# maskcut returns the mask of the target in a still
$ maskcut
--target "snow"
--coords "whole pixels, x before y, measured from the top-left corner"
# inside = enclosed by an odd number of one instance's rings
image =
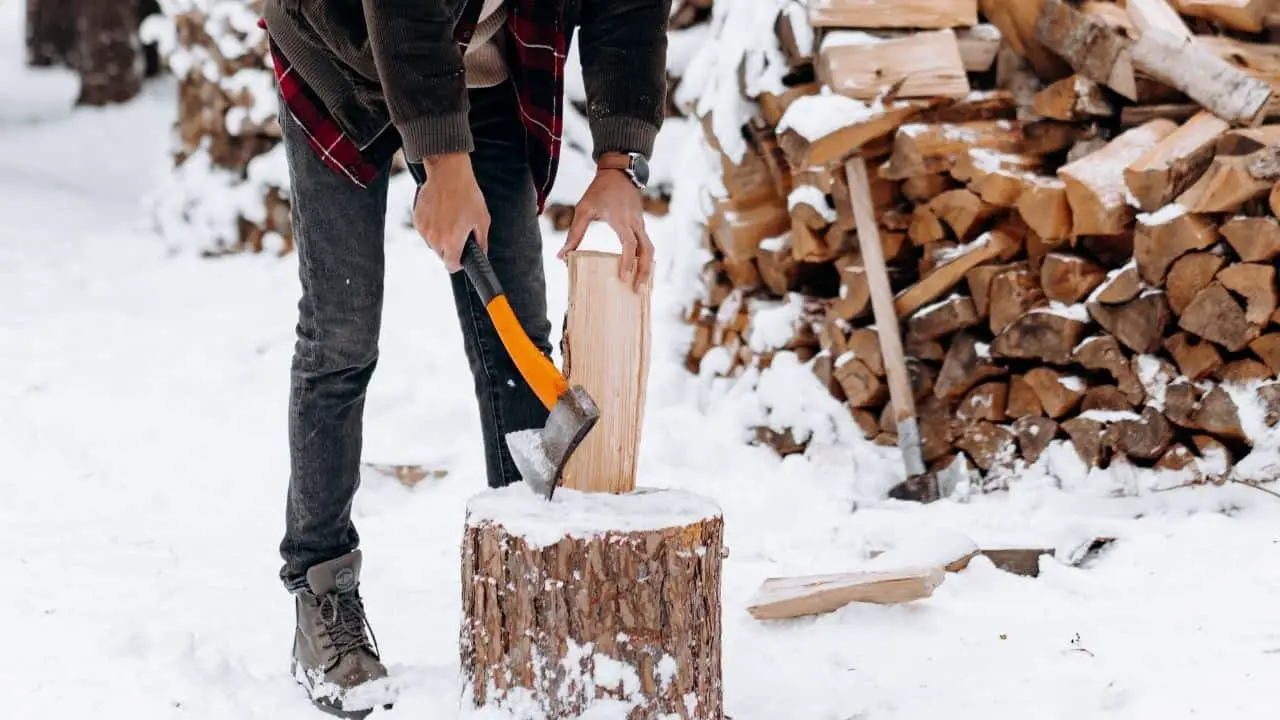
[[[1085,323],[1091,320],[1085,305],[1081,303],[1067,305],[1059,301],[1050,301],[1049,306],[1035,308],[1029,312],[1034,313],[1046,313]]]
[[[872,119],[886,109],[878,103],[868,104],[859,100],[831,93],[825,90],[821,93],[799,97],[791,103],[779,121],[776,132],[793,131],[808,141],[813,142],[842,129]]]
[[[1188,213],[1187,208],[1175,202],[1166,205],[1157,211],[1149,214],[1143,213],[1137,216],[1138,222],[1145,226],[1150,227],[1164,225]]]
[[[612,531],[639,532],[686,526],[721,515],[718,506],[708,498],[683,490],[640,488],[630,494],[586,493],[566,488],[558,488],[549,502],[524,484],[517,484],[502,489],[486,491],[471,498],[467,505],[467,522],[468,526],[500,525],[508,535],[519,537],[532,549],[552,545],[564,538],[587,539]]]
[[[991,242],[991,234],[986,232],[970,242],[951,248],[944,249],[935,253],[935,258],[939,264],[950,262],[977,250]]]
[[[788,195],[788,210],[794,210],[796,206],[803,204],[808,205],[818,212],[829,224],[837,221],[836,212],[827,200],[826,194],[819,188],[813,185],[803,184],[795,187]]]
[[[284,432],[298,288],[296,255],[199,257],[209,238],[160,238],[141,199],[172,179],[168,146],[176,96],[173,81],[150,83],[143,97],[121,108],[72,110],[77,81],[65,72],[21,69],[20,2],[0,6],[0,331],[0,571],[7,588],[0,601],[11,651],[0,657],[4,717],[26,720],[309,720],[319,717],[288,672],[294,605],[275,578],[289,460]],[[1273,678],[1280,668],[1279,500],[1235,483],[1113,498],[1116,476],[1083,467],[1069,443],[1058,440],[1004,492],[920,505],[887,500],[884,493],[902,477],[898,450],[869,444],[796,354],[778,352],[770,369],[728,377],[688,374],[681,363],[692,330],[681,322],[706,258],[695,231],[708,164],[718,161],[695,132],[667,138],[682,184],[668,217],[649,220],[658,255],[649,392],[639,461],[642,486],[673,488],[714,500],[724,513],[728,556],[722,586],[725,711],[736,720],[979,718],[1271,718],[1280,695]],[[399,701],[369,720],[517,720],[509,713],[460,711],[457,634],[460,597],[458,546],[469,500],[485,489],[478,417],[446,272],[403,222],[413,188],[402,177],[391,186],[381,353],[366,400],[365,460],[416,463],[448,473],[412,488],[367,469],[353,506],[365,555],[362,590]],[[758,623],[745,612],[745,603],[765,578],[882,568],[966,546],[960,535],[983,547],[1077,547],[1097,536],[1117,540],[1079,568],[1046,557],[1040,578],[1012,577],[981,557],[947,578],[931,598],[904,606],[853,605],[819,618]],[[784,458],[747,442],[753,423],[800,424],[813,443],[806,455]],[[553,254],[563,240],[544,224],[551,318],[565,312],[566,271]],[[609,230],[597,223],[588,232],[588,247],[617,247]],[[589,720],[625,718],[620,702],[593,707]]]
[[[762,302],[753,304],[749,347],[757,353],[784,347],[795,337],[797,325],[800,322],[804,306],[803,296],[798,293],[790,293],[784,302]]]

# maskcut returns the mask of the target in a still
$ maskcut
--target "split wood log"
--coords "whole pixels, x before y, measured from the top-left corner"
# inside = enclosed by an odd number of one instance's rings
[[[1090,296],[1090,300],[1109,305],[1126,303],[1136,298],[1142,290],[1146,287],[1142,280],[1136,264],[1132,262],[1122,267],[1110,271],[1107,277],[1094,294]]]
[[[1010,378],[1008,398],[1006,404],[1006,414],[1011,417],[1020,418],[1042,416],[1043,409],[1038,396],[1022,375],[1015,375]]]
[[[1251,342],[1249,347],[1271,370],[1274,375],[1280,375],[1280,333],[1274,332],[1262,335]]]
[[[901,192],[908,201],[917,206],[925,205],[931,200],[946,191],[956,187],[951,177],[943,173],[935,173],[908,178],[902,183]]]
[[[1184,14],[1211,20],[1233,29],[1251,33],[1261,32],[1264,28],[1264,21],[1272,7],[1272,0],[1177,0],[1179,10]]]
[[[762,92],[757,99],[760,109],[762,119],[769,125],[776,128],[789,107],[793,102],[802,97],[819,94],[821,86],[818,82],[803,83],[787,88],[781,95],[768,92]],[[714,138],[707,138],[714,149],[719,150],[720,148],[712,142]]]
[[[1070,73],[1070,68],[1055,54],[1036,38],[1036,26],[1045,0],[979,0],[982,15],[998,27],[1014,54],[1023,57],[1035,69],[1035,74],[1049,82],[1055,81]]]
[[[771,203],[740,212],[722,207],[722,212],[713,217],[709,223],[715,245],[726,257],[738,262],[744,262],[754,259],[762,240],[783,234],[792,227],[792,219],[784,205]]]
[[[1041,267],[1040,283],[1045,295],[1049,300],[1071,305],[1085,298],[1106,279],[1107,273],[1102,267],[1087,259],[1074,255],[1059,253],[1050,253],[1045,257]]]
[[[1012,428],[1017,440],[1020,453],[1022,457],[1028,464],[1035,463],[1057,434],[1058,430],[1057,422],[1049,418],[1034,416],[1023,416],[1013,422]]]
[[[1251,126],[1262,123],[1273,94],[1272,86],[1232,65],[1194,38],[1178,36],[1160,29],[1151,28],[1144,32],[1131,49],[1132,68],[1182,93],[1231,124]]]
[[[1072,212],[1067,191],[1067,184],[1059,178],[1039,178],[1019,199],[1016,206],[1020,216],[1031,230],[1043,240],[1052,242],[1069,239],[1073,224]]]
[[[1128,457],[1143,460],[1157,460],[1165,453],[1173,439],[1173,429],[1168,420],[1156,408],[1146,407],[1137,419],[1122,419],[1110,425],[1105,432],[1104,443],[1113,450]]]
[[[908,316],[926,304],[935,301],[961,281],[969,270],[995,259],[1017,247],[1013,239],[1003,232],[997,230],[986,233],[978,239],[947,254],[943,263],[934,268],[918,282],[895,296],[894,307],[898,317]]]
[[[834,378],[840,385],[850,406],[856,408],[880,407],[889,399],[888,386],[883,379],[870,370],[864,363],[854,357],[852,353],[847,352],[835,360]]]
[[[885,377],[886,373],[882,350],[877,331],[871,328],[856,328],[849,334],[846,346],[856,359],[863,363],[872,373],[879,377]]]
[[[1056,82],[1036,94],[1034,101],[1034,109],[1037,114],[1045,117],[1064,121],[1075,122],[1097,117],[1112,117],[1116,111],[1098,83],[1081,75],[1073,75]]]
[[[1159,290],[1148,290],[1132,301],[1116,305],[1105,305],[1097,302],[1087,304],[1089,315],[1105,330],[1130,349],[1139,354],[1152,353],[1158,349],[1170,317],[1168,302],[1164,292]]]
[[[1039,278],[1026,267],[1021,266],[1014,270],[994,276],[988,289],[989,326],[993,335],[999,336],[1011,325],[1035,308],[1042,307],[1048,304],[1039,283]]]
[[[972,26],[978,24],[978,0],[897,0],[887,3],[882,0],[809,0],[809,23],[815,27],[898,28],[947,28]]]
[[[927,205],[918,205],[914,210],[908,232],[908,236],[913,244],[919,247],[925,247],[943,240],[947,237],[946,231],[936,213]]]
[[[1231,452],[1218,439],[1204,435],[1196,435],[1191,438],[1199,460],[1197,466],[1205,475],[1205,479],[1218,484],[1225,482],[1227,475],[1231,468],[1233,463]]]
[[[1242,261],[1269,263],[1280,257],[1280,221],[1272,217],[1252,217],[1240,216],[1229,219],[1221,225],[1220,232],[1235,251]]]
[[[1004,37],[997,26],[985,23],[966,28],[957,29],[956,34],[965,70],[971,73],[983,73],[989,71],[994,65]]]
[[[1214,281],[1198,292],[1179,318],[1179,327],[1220,345],[1232,353],[1243,349],[1259,335],[1259,327],[1249,323],[1245,311],[1220,282]]]
[[[1126,0],[1125,9],[1135,29],[1139,35],[1151,29],[1162,30],[1178,37],[1191,37],[1192,33],[1175,8],[1171,6],[1169,0]]]
[[[840,276],[841,282],[839,294],[829,309],[830,314],[840,319],[848,321],[865,315],[870,307],[870,291],[865,268],[862,263],[861,256],[855,253],[837,259],[835,266]]]
[[[1227,122],[1209,113],[1200,113],[1151,148],[1126,168],[1125,177],[1128,188],[1143,211],[1154,212],[1166,206],[1195,182],[1208,167],[1214,156],[1214,148],[1219,139],[1230,127]]]
[[[1208,251],[1188,253],[1175,261],[1169,270],[1165,285],[1170,307],[1176,315],[1181,316],[1199,292],[1209,284],[1226,262],[1225,258],[1220,254]]]
[[[1022,377],[1036,394],[1046,414],[1051,418],[1061,418],[1075,409],[1083,397],[1086,387],[1082,379],[1073,375],[1065,375],[1051,368],[1042,366],[1031,369]]]
[[[1222,356],[1214,345],[1186,332],[1178,332],[1166,339],[1163,344],[1176,363],[1181,374],[1194,382],[1208,377],[1223,364]]]
[[[1218,141],[1214,151],[1216,155],[1248,155],[1264,149],[1280,146],[1280,125],[1265,125],[1260,127],[1250,128],[1239,128],[1226,132]]]
[[[998,466],[1011,465],[1016,452],[1016,440],[1014,434],[1005,428],[985,420],[967,424],[956,441],[956,447],[964,452],[973,460],[974,464],[984,471],[989,471]]]
[[[1273,182],[1256,178],[1249,170],[1249,156],[1217,156],[1197,181],[1178,197],[1177,204],[1193,213],[1218,213],[1235,212],[1251,200],[1266,197],[1273,187]]]
[[[1266,364],[1251,358],[1242,358],[1220,366],[1213,376],[1221,382],[1237,384],[1245,384],[1251,382],[1271,379],[1275,376]]]
[[[1005,375],[1007,371],[993,362],[989,345],[978,341],[976,336],[963,330],[953,338],[934,386],[934,395],[937,399],[952,402],[957,400],[974,387],[986,380]]]
[[[562,345],[565,374],[571,384],[581,385],[599,406],[602,418],[570,458],[564,470],[562,486],[578,490],[627,492],[635,488],[635,475],[645,404],[650,354],[650,313],[651,283],[645,282],[638,290],[619,279],[620,254],[576,250],[568,257],[570,293]]]
[[[952,295],[947,299],[921,309],[911,316],[908,322],[908,332],[910,336],[922,340],[936,340],[958,331],[978,324],[980,320],[971,298],[959,295]]]
[[[1148,393],[1133,365],[1125,355],[1117,339],[1110,335],[1098,335],[1087,339],[1079,344],[1072,353],[1072,361],[1089,370],[1108,372],[1116,380],[1117,386],[1130,402],[1135,405],[1144,401]],[[1170,378],[1177,373],[1170,373]]]
[[[966,189],[955,189],[943,193],[930,202],[929,209],[944,223],[951,228],[953,235],[961,242],[967,243],[977,237],[986,227],[988,222],[999,210],[995,207],[985,202],[977,195]]]
[[[785,296],[790,290],[794,289],[799,277],[799,266],[792,254],[790,235],[785,234],[776,238],[769,238],[759,244],[756,264],[762,282],[776,296]]]
[[[720,509],[709,499],[679,490],[644,490],[623,494],[562,492],[549,503],[518,485],[476,496],[469,501],[462,547],[462,592],[461,665],[474,707],[532,707],[549,717],[577,717],[602,702],[625,703],[629,719],[668,715],[710,720],[722,718],[720,583],[723,553],[723,519]]]
[[[941,566],[907,570],[835,574],[788,578],[771,578],[766,580],[758,591],[748,602],[747,608],[753,617],[760,620],[786,619],[828,613],[854,602],[882,604],[898,604],[929,597],[946,576]]]
[[[1108,86],[1126,98],[1136,101],[1139,96],[1130,54],[1133,42],[1110,22],[1095,13],[1089,13],[1075,7],[1065,0],[1046,0],[1036,25],[1036,36],[1038,40],[1065,60],[1078,74]]]
[[[1256,263],[1240,263],[1226,267],[1218,273],[1217,280],[1227,289],[1245,298],[1247,302],[1245,316],[1248,323],[1261,327],[1267,325],[1277,308],[1276,273],[1274,266]]]
[[[1134,405],[1129,399],[1117,386],[1111,385],[1091,386],[1085,393],[1080,405],[1081,412],[1087,412],[1091,410],[1112,411],[1131,411]]]
[[[805,5],[800,2],[790,2],[781,9],[775,22],[774,31],[782,51],[787,60],[788,68],[794,71],[812,63],[814,48],[814,34],[808,21]]]
[[[985,265],[976,267],[965,273],[965,281],[975,304],[975,308],[980,316],[987,316],[989,312],[989,292],[992,280],[996,277],[1006,272],[1019,270],[1029,272],[1026,262],[1002,265]]]
[[[880,176],[888,179],[901,180],[914,176],[949,171],[956,165],[958,155],[976,148],[980,148],[1009,153],[1021,152],[1027,142],[1020,127],[1006,120],[991,120],[956,124],[946,123],[932,124],[914,123],[901,126],[895,135],[892,156],[880,170]]]
[[[956,34],[950,28],[931,32],[922,32],[898,38],[884,39],[862,33],[839,33],[824,38],[816,62],[817,77],[835,93],[861,100],[874,100],[892,87],[896,98],[964,97],[970,93],[970,87]],[[850,37],[857,39],[851,43],[841,39]]]
[[[1064,166],[1057,173],[1064,181],[1073,216],[1072,235],[1118,235],[1126,231],[1133,217],[1133,210],[1127,204],[1124,170],[1176,130],[1177,126],[1170,121],[1156,120],[1147,124],[1124,132],[1100,150]]]
[[[1134,239],[1133,255],[1139,272],[1144,280],[1153,285],[1162,285],[1169,269],[1176,260],[1189,252],[1203,250],[1214,245],[1218,239],[1217,229],[1211,220],[1201,215],[1189,214],[1179,205],[1171,205],[1165,210],[1156,214],[1140,216]]]
[[[992,351],[995,357],[1038,360],[1053,364],[1065,364],[1069,362],[1074,349],[1080,342],[1087,328],[1087,322],[1063,312],[1042,308],[1031,310],[1016,319],[996,337],[992,345]]]
[[[1103,438],[1105,433],[1105,426],[1102,422],[1089,418],[1078,416],[1065,421],[1060,426],[1070,439],[1071,444],[1083,462],[1090,467],[1100,467],[1105,458]]]
[[[960,421],[968,423],[978,420],[984,420],[992,422],[1004,422],[1007,417],[1006,413],[1008,389],[1008,384],[1001,381],[983,383],[966,394],[957,406],[956,416]]]
[[[1237,405],[1227,392],[1220,386],[1215,386],[1202,397],[1192,416],[1191,420],[1194,426],[1218,437],[1245,443],[1250,441],[1242,426]]]
[[[834,163],[892,133],[901,125],[920,113],[923,109],[921,105],[904,102],[894,102],[873,110],[864,118],[823,135],[811,138],[787,126],[779,125],[779,142],[791,167],[812,167]],[[797,103],[795,110],[803,109],[812,112],[825,112],[819,106],[801,108]]]

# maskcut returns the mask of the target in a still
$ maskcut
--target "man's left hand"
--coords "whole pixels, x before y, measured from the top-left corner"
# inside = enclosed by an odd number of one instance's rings
[[[598,169],[594,179],[575,208],[572,224],[565,243],[557,256],[562,260],[580,245],[591,221],[604,220],[618,236],[621,244],[620,278],[637,289],[652,275],[653,247],[645,229],[641,193],[623,171],[612,169]]]

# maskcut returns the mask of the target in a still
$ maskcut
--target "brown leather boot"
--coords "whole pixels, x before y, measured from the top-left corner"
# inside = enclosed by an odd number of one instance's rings
[[[391,694],[386,682],[387,672],[380,660],[375,638],[368,623],[358,590],[362,556],[356,551],[310,568],[307,574],[308,587],[296,595],[296,628],[293,652],[293,674],[307,690],[314,704],[323,711],[340,717],[363,718],[379,705],[390,708]]]

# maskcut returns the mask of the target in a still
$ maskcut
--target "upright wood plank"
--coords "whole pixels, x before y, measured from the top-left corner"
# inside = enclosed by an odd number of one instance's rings
[[[816,27],[877,28],[920,28],[929,29],[966,27],[978,24],[978,0],[808,0],[808,15],[810,23]]]
[[[628,493],[635,488],[638,450],[640,444],[650,353],[650,316],[651,286],[648,282],[637,291],[618,277],[619,254],[582,250],[568,255],[570,296],[563,343],[565,371],[570,383],[583,386],[600,407],[601,418],[567,464],[561,486],[589,492]]]

